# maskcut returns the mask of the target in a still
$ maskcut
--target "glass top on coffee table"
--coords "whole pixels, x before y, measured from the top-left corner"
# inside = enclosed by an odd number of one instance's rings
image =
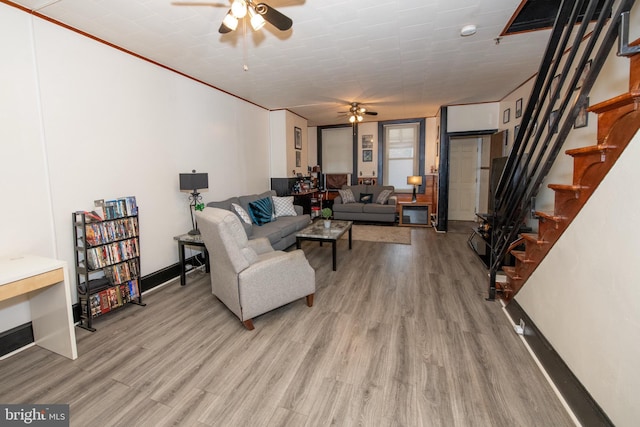
[[[297,233],[296,237],[305,239],[324,240],[337,240],[346,232],[350,230],[352,225],[352,221],[334,220],[330,220],[331,224],[330,228],[324,228],[324,220],[320,219]]]
[[[319,241],[321,246],[323,242],[331,242],[332,248],[332,263],[333,271],[336,271],[337,258],[336,253],[337,241],[348,231],[348,240],[349,250],[352,250],[352,221],[332,220],[329,228],[324,228],[324,220],[318,220],[296,234],[296,243],[297,249],[301,249],[301,242],[306,240],[315,241]]]

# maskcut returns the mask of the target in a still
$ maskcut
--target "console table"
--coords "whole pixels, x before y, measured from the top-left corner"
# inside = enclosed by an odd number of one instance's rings
[[[0,258],[0,302],[26,294],[29,300],[35,344],[73,360],[77,358],[77,349],[73,317],[67,265],[65,261],[30,255]]]

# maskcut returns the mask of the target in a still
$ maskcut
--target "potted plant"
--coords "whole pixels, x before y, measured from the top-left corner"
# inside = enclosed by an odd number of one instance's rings
[[[331,219],[332,213],[332,209],[331,209],[327,207],[321,210],[321,215],[324,219],[324,227],[326,228],[330,228],[331,222],[330,217]]]

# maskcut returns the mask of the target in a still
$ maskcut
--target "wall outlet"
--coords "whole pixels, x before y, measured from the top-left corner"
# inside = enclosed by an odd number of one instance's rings
[[[525,325],[525,323],[523,319],[520,319],[520,321],[519,325],[514,325],[514,329],[516,333],[520,335],[524,335]]]

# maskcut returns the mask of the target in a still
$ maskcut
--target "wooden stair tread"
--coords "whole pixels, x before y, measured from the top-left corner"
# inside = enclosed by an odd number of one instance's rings
[[[526,257],[526,252],[524,251],[513,250],[512,249],[511,254],[520,261],[524,263],[535,263],[535,261]]]
[[[611,150],[618,148],[615,146],[604,144],[598,144],[596,145],[590,146],[573,149],[567,150],[564,152],[568,155],[573,156],[589,155],[589,154],[605,152]]]
[[[523,278],[517,274],[515,267],[503,266],[502,268],[504,273],[509,279],[516,280],[522,279]]]
[[[536,217],[539,217],[544,219],[547,220],[558,223],[563,221],[565,218],[564,216],[556,215],[553,213],[549,213],[540,211],[536,211],[535,214]]]
[[[640,90],[636,90],[615,97],[610,99],[591,106],[587,109],[589,112],[593,112],[599,114],[618,109],[625,106],[632,105],[640,101]]]
[[[587,188],[579,185],[569,184],[571,185],[561,184],[548,184],[548,188],[555,190],[553,191],[566,192],[580,192],[581,190]]]
[[[526,240],[535,244],[539,244],[539,245],[543,244],[548,243],[548,242],[544,240],[540,240],[538,234],[532,233],[523,233],[521,236]]]

